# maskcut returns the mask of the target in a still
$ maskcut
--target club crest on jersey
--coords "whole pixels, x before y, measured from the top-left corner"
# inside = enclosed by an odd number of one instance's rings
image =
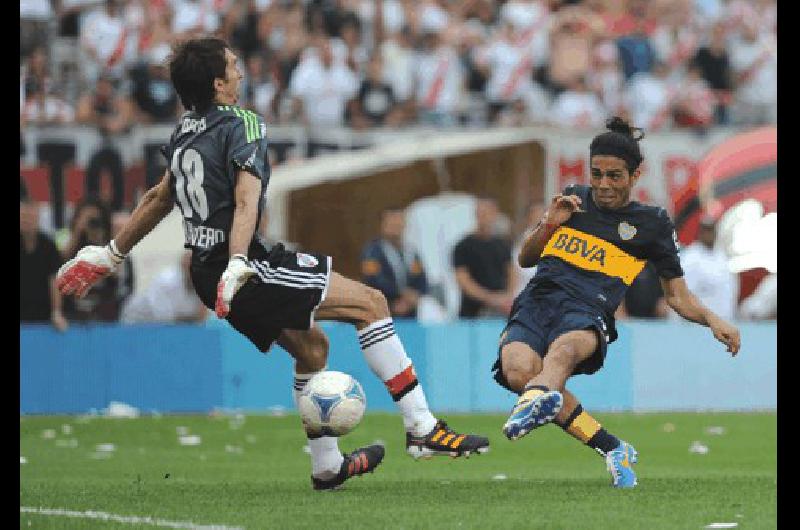
[[[630,240],[636,235],[637,231],[636,227],[631,225],[625,221],[622,221],[618,226],[618,232],[620,236],[623,240]]]
[[[304,267],[316,267],[318,264],[318,260],[314,257],[310,255],[302,253],[296,253],[297,261],[299,266]]]

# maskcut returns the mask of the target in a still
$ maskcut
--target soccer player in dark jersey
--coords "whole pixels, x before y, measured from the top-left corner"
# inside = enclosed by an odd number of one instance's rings
[[[642,158],[637,141],[644,135],[616,116],[607,122],[608,131],[595,137],[590,146],[591,186],[569,185],[562,195],[555,196],[543,219],[527,236],[517,258],[522,267],[537,266],[536,274],[514,302],[507,325],[501,335],[498,360],[493,367],[497,382],[521,395],[502,430],[511,441],[518,439],[537,427],[553,421],[570,434],[604,456],[615,487],[634,487],[637,479],[631,465],[637,461],[637,453],[631,445],[609,433],[583,409],[577,398],[565,388],[565,381],[574,374],[593,374],[603,365],[608,344],[617,338],[613,316],[627,289],[649,260],[659,275],[667,303],[685,319],[707,326],[733,356],[740,348],[739,330],[709,310],[688,290],[680,263],[674,227],[664,209],[641,204],[630,199],[631,190],[639,178]]]
[[[105,276],[177,205],[184,218],[185,246],[193,251],[190,272],[194,288],[205,305],[251,340],[264,353],[276,342],[295,358],[295,400],[310,378],[327,366],[328,341],[314,320],[338,320],[356,325],[360,345],[370,368],[385,384],[403,414],[407,452],[416,458],[437,455],[464,456],[488,451],[488,438],[457,433],[432,415],[412,364],[395,332],[385,297],[379,291],[332,272],[330,256],[289,252],[280,243],[270,247],[259,238],[256,231],[265,203],[270,170],[267,154],[266,125],[261,117],[236,106],[241,78],[236,56],[223,40],[202,37],[177,45],[169,64],[171,79],[186,111],[162,152],[169,163],[161,182],[146,193],[126,225],[108,245],[85,247],[59,270],[57,282],[62,293],[84,296],[94,283]],[[312,484],[315,489],[335,488],[352,476],[374,470],[384,456],[384,446],[372,445],[343,456],[336,437],[308,435],[312,459]]]

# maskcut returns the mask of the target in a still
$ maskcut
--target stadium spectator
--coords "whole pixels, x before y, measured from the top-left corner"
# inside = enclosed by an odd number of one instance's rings
[[[151,49],[146,58],[148,62],[138,65],[132,73],[132,98],[135,105],[136,116],[139,123],[172,123],[177,117],[179,113],[179,100],[169,78],[169,74],[166,63],[170,50],[167,45],[163,44]]]
[[[732,110],[732,116],[735,123],[742,125],[752,125],[777,122],[777,59],[776,40],[773,34],[760,33],[757,22],[752,20],[743,20],[740,26],[740,35],[732,42],[730,59],[735,73],[736,90]]]
[[[648,34],[649,25],[648,20],[638,15],[635,19],[635,27],[633,32],[617,39],[617,45],[625,79],[629,81],[634,74],[642,72],[646,73],[650,72],[657,59],[656,54]]]
[[[476,201],[476,230],[464,238],[455,246],[453,253],[453,264],[457,282],[462,294],[462,298],[459,316],[469,318],[484,316],[506,316],[510,310],[517,284],[511,254],[511,247],[506,239],[496,235],[496,222],[498,218],[499,210],[495,199],[483,197]]]
[[[389,209],[382,213],[380,237],[367,244],[362,252],[361,260],[362,282],[381,291],[386,297],[392,316],[416,318],[419,297],[427,293],[428,288],[425,274],[418,254],[407,247],[403,239],[405,224],[405,212],[400,209]]]
[[[189,269],[191,258],[191,251],[185,251],[181,256],[179,263],[168,267],[158,273],[146,289],[128,298],[124,303],[121,310],[120,322],[127,324],[151,322],[170,323],[190,322],[198,323],[203,322],[208,317],[208,311],[197,295],[191,281]]]
[[[591,52],[596,39],[601,35],[602,23],[591,11],[581,6],[569,6],[561,9],[554,16],[550,33],[550,43],[549,66],[547,74],[548,87],[555,97],[572,85],[579,79],[585,78],[588,73],[591,61]]]
[[[553,125],[577,129],[597,128],[602,126],[607,116],[607,112],[597,94],[589,90],[586,81],[582,76],[568,82],[566,89],[557,96],[552,104],[550,112],[550,121]]]
[[[173,0],[172,32],[177,40],[182,40],[198,36],[204,34],[214,34],[220,27],[220,16],[218,11],[215,7],[213,0]]]
[[[39,205],[26,197],[22,197],[20,203],[20,323],[27,322],[34,323],[49,322],[60,331],[67,329],[68,324],[62,312],[62,297],[55,285],[55,276],[62,262],[61,257],[52,239],[39,229]]]
[[[722,250],[715,246],[716,238],[716,221],[709,217],[704,217],[701,221],[697,240],[681,251],[680,255],[681,265],[684,270],[686,282],[689,288],[700,300],[704,304],[722,318],[728,320],[735,319],[738,295],[738,281],[735,275],[729,271],[727,258]]]
[[[48,58],[46,48],[40,46],[33,49],[27,58],[23,63],[21,71],[21,98],[23,103],[35,95],[47,91],[52,88],[53,82],[49,72]]]
[[[398,106],[401,110],[405,119],[413,117],[414,111],[413,107],[416,53],[412,42],[413,38],[410,27],[405,26],[398,32],[390,35],[380,46],[380,52],[383,58],[385,79],[391,86],[397,101]]]
[[[348,101],[355,96],[359,87],[358,79],[343,62],[335,62],[330,40],[325,36],[316,38],[316,46],[307,52],[292,74],[289,88],[289,92],[293,99],[294,115],[299,116],[302,123],[312,127],[335,127],[344,125],[345,110]]]
[[[387,125],[392,126],[399,124],[403,118],[403,111],[397,104],[393,89],[390,84],[383,81],[383,66],[381,56],[376,53],[370,58],[366,77],[362,82],[355,99],[350,102],[351,122],[354,128],[361,129]]]
[[[659,278],[654,266],[649,261],[635,279],[628,289],[614,316],[618,319],[634,318],[651,319],[665,319],[669,314],[669,307],[665,300]]]
[[[420,123],[440,127],[451,127],[457,124],[457,111],[461,100],[464,87],[464,72],[456,49],[445,40],[443,28],[438,28],[438,12],[431,7],[426,13],[430,13],[425,32],[421,37],[422,43],[415,65],[415,101]]]
[[[714,112],[716,124],[727,124],[729,119],[728,111],[733,89],[733,74],[727,47],[727,33],[724,23],[719,22],[713,25],[708,43],[699,48],[693,59],[693,63],[699,67],[703,78],[714,92],[716,103]]]
[[[485,95],[489,105],[489,122],[496,122],[501,112],[514,108],[518,103],[522,103],[526,93],[533,90],[532,85],[533,58],[530,48],[517,46],[517,37],[514,32],[514,26],[509,22],[501,24],[497,37],[483,47],[476,49],[474,53],[474,63],[488,79],[485,88]]]
[[[650,73],[643,72],[635,74],[631,79],[623,95],[624,105],[631,122],[639,124],[647,131],[659,131],[672,125],[672,100],[675,92],[670,84],[668,67],[663,63],[657,62]]]
[[[655,53],[655,60],[665,63],[671,71],[678,71],[684,68],[695,54],[699,44],[699,32],[693,16],[693,8],[691,0],[674,0],[654,5],[653,13],[659,22],[652,34],[651,40],[653,49]]]
[[[75,109],[62,97],[60,87],[54,86],[47,88],[40,86],[36,86],[26,99],[20,113],[20,122],[22,129],[29,124],[47,125],[72,124],[75,117]]]
[[[677,92],[676,96],[673,101],[673,108],[674,122],[677,127],[690,127],[700,129],[705,129],[713,123],[716,104],[716,98],[708,84],[703,78],[699,66],[695,64],[689,64],[687,70],[686,77],[682,83],[681,90]]]
[[[267,62],[273,60],[271,56],[266,57],[261,54],[252,54],[245,60],[246,68],[243,81],[242,79],[240,106],[250,109],[265,117],[268,121],[272,121],[276,115],[274,106],[276,94],[278,89],[277,84]]]
[[[609,114],[619,114],[624,107],[622,97],[625,82],[622,72],[617,48],[611,39],[599,40],[593,50],[591,67],[587,76],[587,82],[591,91],[599,97],[602,104]]]
[[[744,319],[749,320],[773,320],[777,318],[777,273],[771,273],[762,279],[755,291],[741,302],[739,310],[739,316]]]
[[[122,209],[124,194],[124,178],[122,157],[113,139],[125,134],[129,131],[132,124],[133,112],[132,105],[128,98],[118,93],[109,77],[101,76],[96,83],[93,93],[86,94],[79,99],[76,120],[79,123],[96,127],[101,137],[101,146],[89,159],[86,173],[88,194],[98,195],[100,191],[100,182],[103,172],[109,172],[113,189],[112,207],[114,211]]]
[[[49,41],[49,27],[50,21],[54,19],[55,14],[51,6],[51,2],[47,0],[20,0],[20,57],[25,59],[34,49],[42,47],[47,48]]]
[[[333,50],[336,57],[347,65],[354,74],[358,75],[365,71],[370,56],[369,52],[363,43],[363,34],[360,19],[353,12],[348,12],[343,15],[340,25],[339,38],[332,39]]]
[[[114,322],[118,321],[122,303],[133,290],[133,275],[128,273],[130,265],[128,257],[124,262],[128,263],[119,273],[115,272],[103,279],[83,298],[69,297],[64,300],[64,314],[70,322],[89,322],[93,321]],[[88,245],[105,246],[112,237],[112,221],[108,208],[100,201],[88,198],[76,207],[70,226],[70,238],[61,255],[65,261],[74,257],[78,250]]]
[[[123,16],[124,1],[118,0],[105,0],[100,7],[94,9],[87,14],[80,27],[80,43],[87,60],[82,61],[85,78],[92,84],[102,74],[106,74],[118,80],[123,78],[127,67],[131,61],[135,59],[137,52],[137,40],[134,29],[127,24]]]

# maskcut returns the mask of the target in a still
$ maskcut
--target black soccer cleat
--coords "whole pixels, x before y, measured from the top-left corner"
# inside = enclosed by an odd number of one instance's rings
[[[489,441],[487,437],[469,434],[459,434],[448,427],[444,420],[438,420],[432,431],[423,437],[416,437],[407,432],[406,439],[407,453],[416,459],[423,458],[429,458],[436,455],[458,457],[463,456],[468,458],[472,454],[482,454],[489,451]]]
[[[337,489],[349,478],[367,473],[374,472],[375,468],[380,464],[385,454],[385,450],[383,445],[373,445],[358,449],[348,454],[343,455],[344,459],[338,475],[328,480],[319,479],[312,476],[312,481],[313,489],[318,490],[324,490]]]

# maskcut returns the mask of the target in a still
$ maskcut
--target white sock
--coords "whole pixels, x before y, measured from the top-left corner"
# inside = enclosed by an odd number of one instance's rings
[[[338,438],[334,437],[323,436],[323,437],[308,438],[308,443],[311,455],[312,463],[312,475],[317,478],[325,480],[332,478],[337,475],[341,467],[343,461],[343,457],[338,447]],[[299,396],[314,373],[302,374],[295,373],[294,377],[293,396],[297,407]]]
[[[358,332],[360,346],[372,371],[384,382],[403,415],[405,430],[415,436],[424,436],[433,429],[437,421],[430,411],[423,390],[419,384],[410,359],[407,355],[401,342],[395,333],[392,319],[388,318],[373,323]]]

